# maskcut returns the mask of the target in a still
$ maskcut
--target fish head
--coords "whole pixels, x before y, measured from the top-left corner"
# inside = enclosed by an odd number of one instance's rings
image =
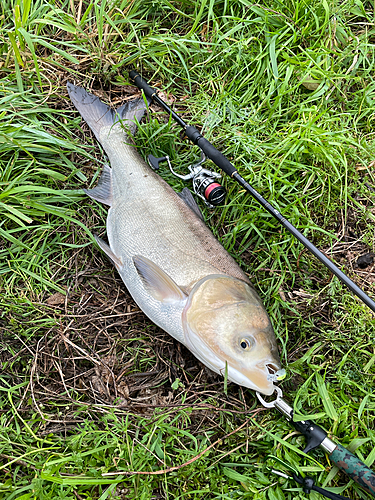
[[[205,364],[214,371],[223,375],[227,373],[228,379],[238,384],[255,390],[266,395],[274,393],[274,382],[283,378],[285,371],[281,367],[275,336],[269,317],[256,291],[247,283],[238,279],[222,275],[212,275],[198,281],[189,295],[182,317],[187,347]]]

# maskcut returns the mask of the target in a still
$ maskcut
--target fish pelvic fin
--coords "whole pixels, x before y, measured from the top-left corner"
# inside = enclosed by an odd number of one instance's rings
[[[133,257],[133,263],[147,291],[157,300],[164,303],[174,303],[186,300],[187,296],[168,274],[165,273],[160,267],[150,260],[145,257],[137,255]]]
[[[72,84],[68,81],[67,86],[68,93],[73,103],[83,118],[94,133],[99,142],[101,142],[100,135],[100,131],[102,127],[111,127],[117,123],[120,122],[129,129],[133,135],[137,129],[136,121],[140,121],[146,109],[146,104],[142,98],[138,98],[128,101],[116,110],[113,109],[104,103],[96,96],[88,92],[83,88]]]
[[[101,249],[107,256],[114,265],[115,266],[117,270],[119,270],[123,267],[123,263],[121,259],[115,255],[111,248],[110,247],[106,242],[96,235],[94,235],[94,237],[98,245]]]
[[[108,164],[105,164],[100,178],[96,187],[92,189],[82,189],[88,196],[97,201],[105,204],[111,207],[112,203],[112,171]]]

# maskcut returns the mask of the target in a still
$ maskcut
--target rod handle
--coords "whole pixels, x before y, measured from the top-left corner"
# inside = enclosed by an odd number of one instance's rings
[[[186,126],[185,132],[187,136],[194,144],[198,145],[208,158],[209,158],[222,170],[228,175],[230,176],[237,171],[230,161],[218,150],[206,139],[205,139],[195,127],[191,126]]]
[[[152,99],[155,94],[156,96],[156,90],[149,86],[148,84],[141,76],[137,71],[133,70],[129,72],[129,75],[131,80],[133,80],[135,84],[139,89],[144,91],[144,93],[148,98]]]
[[[367,466],[356,456],[340,444],[338,444],[334,451],[329,456],[330,460],[338,467],[342,470],[370,494],[375,497],[375,472],[373,471]]]

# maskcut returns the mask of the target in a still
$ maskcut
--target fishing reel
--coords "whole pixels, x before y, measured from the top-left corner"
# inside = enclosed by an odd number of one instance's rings
[[[194,193],[205,201],[206,205],[212,208],[221,204],[224,202],[226,195],[226,189],[216,180],[221,178],[221,174],[209,170],[202,167],[202,165],[206,159],[206,157],[202,151],[201,153],[201,157],[198,163],[188,166],[189,174],[183,175],[176,173],[173,169],[168,155],[166,156],[158,158],[152,155],[147,156],[149,164],[154,170],[158,170],[161,162],[166,161],[172,174],[183,180],[192,180]]]

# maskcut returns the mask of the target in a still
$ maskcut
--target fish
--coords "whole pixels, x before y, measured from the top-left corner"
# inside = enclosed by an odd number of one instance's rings
[[[131,99],[115,110],[81,87],[68,83],[67,88],[71,100],[103,148],[111,165],[106,164],[96,187],[84,190],[89,197],[109,206],[106,224],[108,243],[95,235],[97,244],[113,263],[131,295],[141,310],[157,325],[188,348],[208,368],[237,384],[257,391],[265,395],[272,395],[276,382],[284,377],[285,371],[281,366],[275,335],[270,319],[260,298],[247,276],[211,232],[202,219],[201,212],[190,191],[186,188],[179,194],[147,165],[136,149],[133,136],[148,105],[143,98]]]

